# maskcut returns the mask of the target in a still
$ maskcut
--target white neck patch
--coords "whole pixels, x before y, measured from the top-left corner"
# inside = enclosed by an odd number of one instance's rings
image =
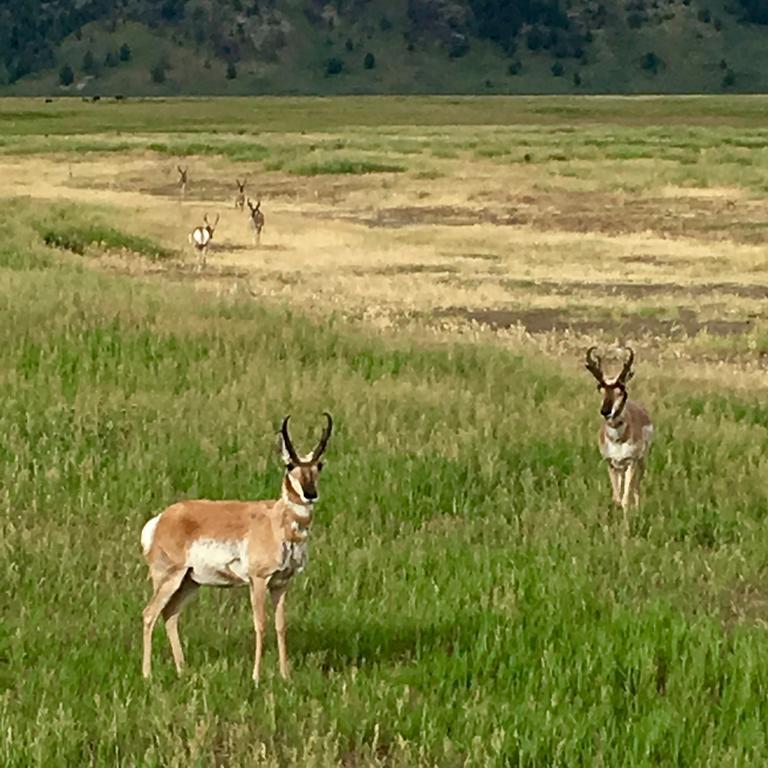
[[[286,505],[290,511],[294,514],[296,518],[303,520],[308,520],[311,518],[313,510],[313,504],[309,503],[301,505],[295,503],[288,500],[285,500]]]

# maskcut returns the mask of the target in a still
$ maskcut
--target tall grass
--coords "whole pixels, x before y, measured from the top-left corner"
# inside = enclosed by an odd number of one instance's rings
[[[768,436],[761,411],[748,399],[692,393],[671,379],[634,382],[659,426],[642,509],[633,515],[628,533],[608,506],[608,480],[595,448],[597,397],[586,377],[539,359],[480,345],[427,343],[411,337],[374,337],[342,324],[247,300],[192,297],[182,289],[98,274],[44,246],[36,236],[34,212],[26,211],[7,246],[21,255],[0,260],[0,573],[5,587],[0,593],[0,765],[79,765],[759,765],[768,759],[764,571]],[[271,448],[280,417],[291,411],[301,445],[315,437],[323,408],[336,416],[307,572],[295,581],[289,599],[289,651],[295,674],[288,685],[279,680],[271,638],[261,688],[250,682],[252,631],[246,593],[210,590],[185,610],[182,622],[190,670],[177,681],[162,632],[157,635],[154,680],[147,685],[140,679],[140,611],[150,591],[137,540],[143,521],[179,497],[267,498],[279,488],[279,470]]]

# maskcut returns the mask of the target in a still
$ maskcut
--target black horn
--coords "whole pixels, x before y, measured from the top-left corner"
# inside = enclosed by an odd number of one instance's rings
[[[297,455],[290,438],[288,431],[288,422],[290,418],[290,414],[283,419],[280,432],[282,436],[284,446],[292,463],[299,466],[302,463]]]
[[[324,415],[327,421],[318,444],[312,453],[312,461],[316,461],[321,457],[325,450],[329,439],[332,433],[333,423],[330,413],[326,411]]]
[[[592,346],[587,350],[585,367],[595,378],[600,384],[604,384],[604,378],[602,370],[602,365],[601,358],[595,355],[596,347]]]
[[[632,367],[635,357],[634,352],[631,347],[626,347],[628,354],[628,356],[617,379],[617,381],[623,384],[627,382],[633,375]]]

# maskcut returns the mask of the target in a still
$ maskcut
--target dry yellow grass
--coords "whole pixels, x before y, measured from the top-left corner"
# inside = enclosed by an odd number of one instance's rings
[[[146,264],[105,255],[104,266],[189,279],[198,287],[222,291],[243,290],[322,311],[332,310],[379,326],[412,325],[445,334],[480,328],[506,343],[532,343],[571,356],[589,342],[631,341],[661,363],[668,357],[695,360],[690,372],[707,378],[706,364],[749,369],[760,341],[762,304],[768,276],[760,237],[750,237],[748,227],[759,220],[765,206],[760,196],[741,186],[673,184],[657,169],[667,161],[646,159],[500,162],[460,143],[469,134],[448,129],[377,135],[363,129],[330,138],[322,134],[290,137],[295,146],[323,151],[335,140],[352,149],[373,142],[408,164],[405,173],[297,176],[278,170],[266,171],[261,163],[236,163],[219,156],[189,157],[190,185],[185,201],[177,197],[175,159],[139,149],[124,153],[3,157],[0,164],[6,194],[110,206],[122,227],[149,236],[184,253],[188,268],[194,260],[186,235],[207,213],[222,213],[205,273],[196,276],[181,264]],[[253,244],[247,214],[234,209],[234,177],[249,177],[249,196],[262,198],[267,223],[259,247]],[[469,144],[478,147],[511,140],[496,129],[474,129]],[[536,154],[557,149],[557,138],[534,131]],[[279,153],[287,137],[273,133],[259,138],[271,153]],[[617,178],[639,182],[643,189],[629,192],[617,186]],[[137,148],[150,137],[133,136]]]

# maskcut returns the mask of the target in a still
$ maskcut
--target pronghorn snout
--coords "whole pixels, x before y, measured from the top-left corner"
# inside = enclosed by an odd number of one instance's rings
[[[612,412],[613,408],[612,404],[607,404],[609,405],[604,404],[601,408],[600,413],[605,419],[609,418]]]

